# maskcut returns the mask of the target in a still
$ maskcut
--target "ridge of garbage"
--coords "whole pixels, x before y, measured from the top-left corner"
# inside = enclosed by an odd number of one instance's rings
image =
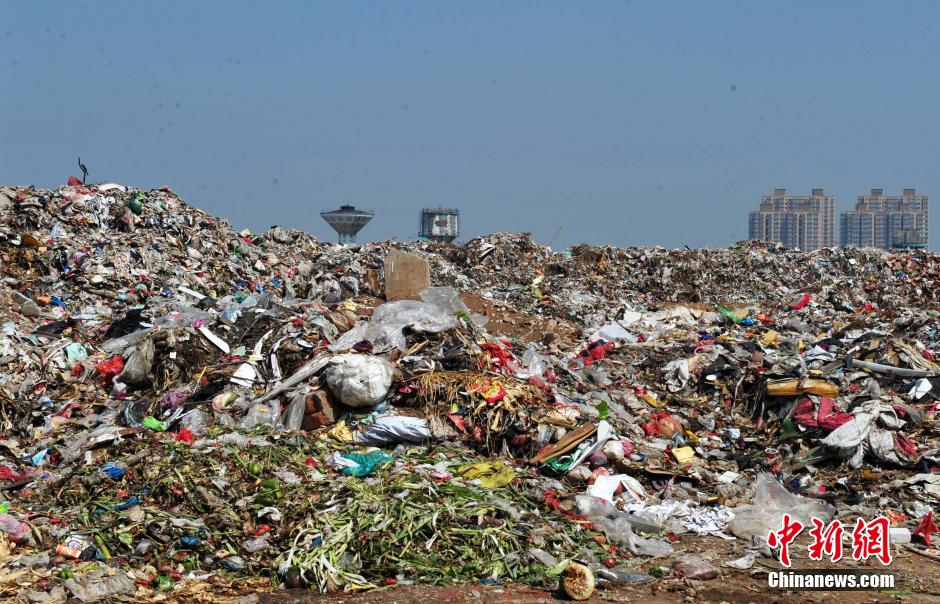
[[[682,552],[682,540],[705,534],[742,539],[748,546],[743,559],[714,562],[738,570],[780,555],[766,540],[786,512],[805,523],[851,514],[890,517],[899,540],[931,534],[933,504],[940,495],[940,452],[934,427],[940,392],[937,286],[940,256],[921,250],[827,249],[806,253],[756,241],[720,249],[623,248],[585,244],[556,252],[524,233],[494,233],[454,245],[422,241],[337,245],[279,226],[254,235],[189,205],[167,187],[145,191],[113,183],[73,184],[53,190],[0,186],[0,561],[31,572],[37,584],[28,592],[0,579],[0,595],[23,600],[151,599],[158,591],[193,598],[211,589],[238,592],[301,586],[324,592],[413,583],[509,582],[582,591],[595,585],[652,581],[663,572],[706,580],[728,571]]]

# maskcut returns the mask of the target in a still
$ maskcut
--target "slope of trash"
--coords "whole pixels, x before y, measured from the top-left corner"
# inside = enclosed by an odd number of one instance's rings
[[[406,584],[521,583],[587,597],[595,586],[650,582],[669,576],[706,580],[779,560],[781,550],[767,541],[786,515],[803,522],[887,517],[894,544],[930,555],[933,506],[940,495],[936,420],[940,388],[937,294],[940,257],[926,252],[836,249],[805,253],[754,242],[713,250],[578,246],[557,253],[525,234],[497,233],[458,245],[415,242],[339,246],[279,226],[253,235],[188,205],[168,189],[143,191],[112,183],[85,186],[75,180],[55,191],[0,186],[0,562],[0,594],[14,601],[127,600],[300,588],[329,592]],[[706,560],[683,552],[682,541],[698,534],[742,540],[743,558]]]

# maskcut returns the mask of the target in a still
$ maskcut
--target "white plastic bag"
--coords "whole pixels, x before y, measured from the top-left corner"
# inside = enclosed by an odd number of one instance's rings
[[[394,369],[388,361],[381,357],[366,355],[347,354],[335,356],[331,359],[325,373],[327,384],[341,402],[352,407],[359,407],[376,405],[384,400],[392,383]]]
[[[359,341],[366,340],[370,341],[377,352],[397,348],[402,351],[408,346],[403,331],[406,327],[416,331],[428,333],[439,333],[455,327],[459,324],[455,317],[438,307],[426,302],[410,300],[402,300],[381,305],[374,309],[372,318],[368,324],[360,323],[352,329],[341,336],[329,349],[335,351],[343,351],[348,350]]]
[[[281,411],[281,406],[279,401],[275,400],[262,403],[257,403],[250,408],[247,414],[240,424],[240,428],[250,430],[259,425],[263,425],[271,427],[276,427]]]
[[[735,516],[728,526],[733,535],[749,541],[755,536],[765,537],[772,531],[781,530],[784,514],[789,514],[794,519],[809,527],[814,516],[825,522],[835,513],[835,508],[826,502],[796,495],[789,492],[768,473],[760,473],[757,478],[754,502],[752,506],[744,506],[734,509]]]

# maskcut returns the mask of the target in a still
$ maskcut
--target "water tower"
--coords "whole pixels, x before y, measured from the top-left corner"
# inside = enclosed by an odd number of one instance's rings
[[[338,233],[339,243],[349,243],[354,242],[357,234],[374,216],[373,212],[357,209],[353,206],[348,204],[343,204],[339,209],[331,211],[324,211],[319,215]]]
[[[459,235],[459,210],[452,208],[425,208],[420,211],[420,226],[419,237],[438,242],[449,243],[454,241]]]

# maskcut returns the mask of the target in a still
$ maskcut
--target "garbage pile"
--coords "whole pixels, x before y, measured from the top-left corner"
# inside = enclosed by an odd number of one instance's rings
[[[420,242],[339,246],[278,226],[256,236],[190,206],[167,188],[144,191],[113,183],[86,186],[75,181],[56,190],[0,187],[0,456],[0,594],[21,601],[133,599],[303,587],[325,592],[415,583],[512,582],[565,589],[571,597],[587,598],[595,585],[651,582],[665,575],[706,580],[780,555],[766,540],[786,513],[799,520],[888,516],[897,535],[929,544],[933,506],[940,493],[940,451],[934,426],[940,399],[940,339],[934,282],[940,275],[940,258],[930,253],[843,249],[805,253],[754,242],[713,250],[578,246],[558,253],[523,234],[499,233],[455,245]],[[684,545],[707,534],[744,540],[748,549],[741,559],[706,561],[684,553]]]

